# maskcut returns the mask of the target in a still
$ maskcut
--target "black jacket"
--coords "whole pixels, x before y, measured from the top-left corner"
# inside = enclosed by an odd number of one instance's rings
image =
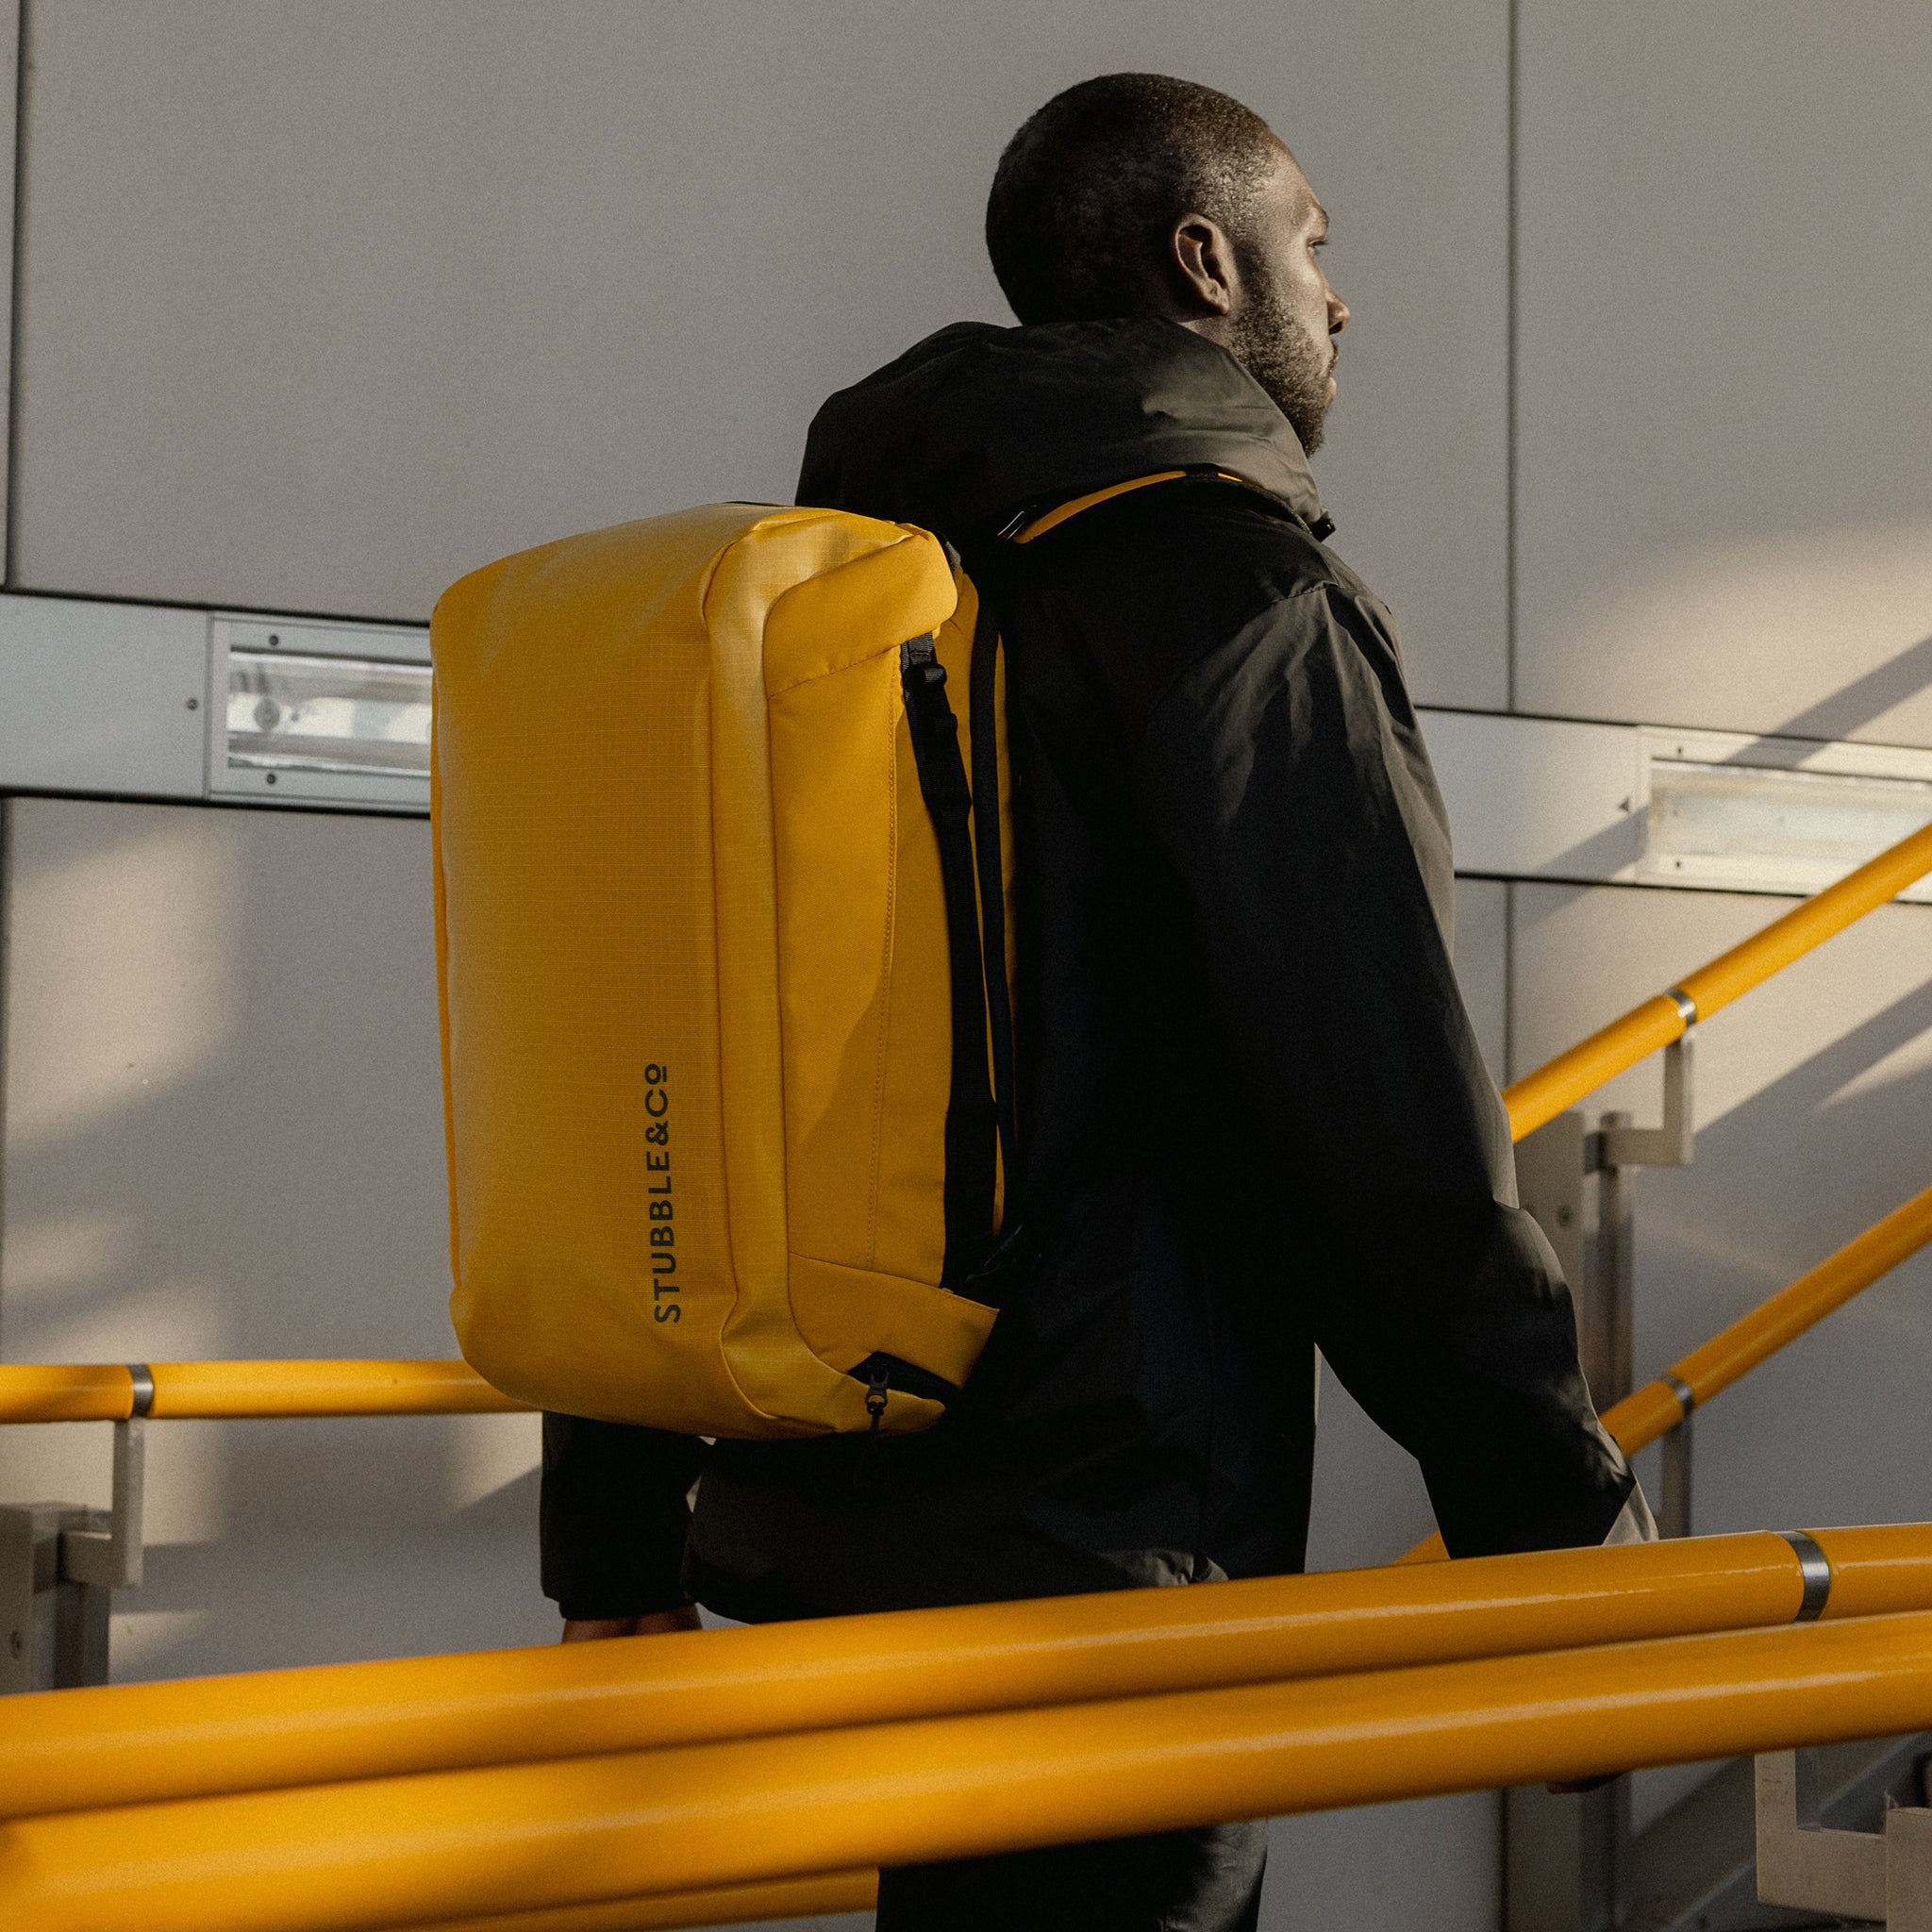
[[[1298,1569],[1308,1508],[1316,1347],[1367,1411],[1417,1458],[1454,1555],[1601,1541],[1632,1488],[1626,1463],[1597,1423],[1577,1362],[1572,1305],[1552,1250],[1516,1202],[1507,1124],[1466,1016],[1452,966],[1449,833],[1386,609],[1334,553],[1297,438],[1268,397],[1224,350],[1164,320],[1014,328],[956,325],[824,405],[812,426],[798,500],[926,525],[953,541],[1003,621],[1016,804],[1023,1242],[988,1352],[944,1422],[924,1437],[719,1445],[556,1417],[546,1423],[544,1585],[571,1615],[623,1615],[695,1596],[747,1619]],[[1022,548],[997,535],[1013,515],[1149,472],[1205,464],[1238,474],[1153,486],[1093,508]],[[681,1583],[686,1489],[706,1468]]]

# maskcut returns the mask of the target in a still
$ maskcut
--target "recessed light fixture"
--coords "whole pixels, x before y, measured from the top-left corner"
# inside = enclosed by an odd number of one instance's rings
[[[359,627],[267,624],[229,618],[211,625],[208,782],[210,796],[274,798],[277,804],[427,810],[428,801],[432,675],[422,632]]]
[[[1932,822],[1932,757],[1907,749],[1855,746],[1806,747],[1793,741],[1740,739],[1724,745],[1717,733],[1648,735],[1646,839],[1637,875],[1645,882],[1808,894]],[[1904,896],[1932,900],[1932,882],[1921,881]],[[1840,769],[1817,769],[1825,760]]]

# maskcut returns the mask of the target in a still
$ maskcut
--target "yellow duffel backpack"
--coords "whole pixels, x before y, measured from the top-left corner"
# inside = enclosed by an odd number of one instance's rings
[[[996,1317],[986,1284],[1014,1157],[1008,950],[1011,845],[997,634],[937,538],[916,527],[818,509],[720,504],[574,538],[502,559],[451,587],[433,615],[436,905],[457,1333],[465,1357],[497,1388],[546,1408],[707,1436],[770,1437],[930,1426],[971,1371]],[[1026,539],[1128,484],[1064,507],[1020,534]]]

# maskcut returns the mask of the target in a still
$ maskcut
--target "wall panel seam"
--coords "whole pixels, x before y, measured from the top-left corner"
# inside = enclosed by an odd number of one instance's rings
[[[18,579],[18,533],[20,489],[20,425],[22,385],[21,353],[24,303],[24,249],[30,0],[16,0],[13,177],[10,203],[9,266],[4,564],[0,579],[10,590]]]
[[[1505,575],[1506,709],[1516,710],[1518,684],[1518,491],[1520,204],[1520,122],[1521,118],[1520,0],[1507,0],[1506,66],[1507,70],[1505,332]]]

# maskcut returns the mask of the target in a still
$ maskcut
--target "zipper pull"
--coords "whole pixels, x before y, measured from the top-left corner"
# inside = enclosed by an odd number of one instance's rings
[[[875,1435],[879,1432],[881,1422],[887,1407],[887,1397],[890,1376],[890,1367],[883,1363],[874,1365],[869,1378],[865,1405],[867,1411],[871,1418],[871,1434]]]

